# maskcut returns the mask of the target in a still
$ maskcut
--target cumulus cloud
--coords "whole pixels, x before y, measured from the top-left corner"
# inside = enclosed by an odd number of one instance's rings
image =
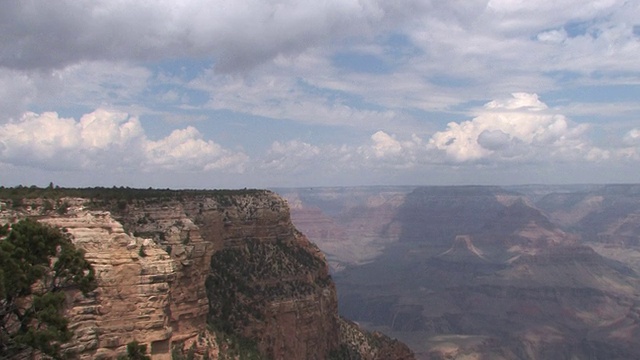
[[[156,141],[151,141],[147,140],[144,144],[144,149],[147,160],[147,168],[151,170],[158,168],[169,170],[183,170],[201,171],[216,170],[230,168],[238,172],[243,172],[245,163],[248,157],[241,153],[234,153],[209,140],[209,141],[202,139],[201,133],[193,127],[189,126],[188,128],[175,130],[167,137]]]
[[[639,146],[640,144],[640,129],[636,128],[634,128],[626,133],[623,139],[624,144],[630,146]]]
[[[534,94],[515,93],[510,98],[492,101],[486,104],[475,119],[458,123],[454,122],[449,123],[446,130],[435,133],[429,141],[429,148],[445,155],[446,159],[459,163],[468,162],[533,161],[556,160],[575,160],[584,159],[593,160],[606,158],[607,153],[590,145],[585,136],[588,126],[575,124],[562,115],[554,113]]]
[[[590,143],[587,136],[588,125],[574,123],[564,116],[553,111],[533,93],[515,93],[508,97],[491,101],[484,105],[472,120],[449,123],[445,129],[434,133],[424,140],[415,134],[402,138],[382,130],[372,133],[369,142],[356,146],[318,146],[299,141],[291,141],[286,143],[274,142],[263,162],[263,168],[282,170],[302,169],[309,170],[325,169],[337,165],[344,169],[364,171],[375,169],[416,170],[438,164],[466,165],[491,164],[548,164],[567,161],[594,162],[609,160],[616,156],[629,158],[630,150],[620,151],[599,148]],[[632,130],[625,137],[625,143],[640,143],[640,132]]]
[[[637,88],[640,2],[618,0],[544,0],[533,2],[502,0],[436,1],[330,0],[326,1],[226,0],[144,1],[77,0],[55,2],[36,0],[3,3],[0,18],[0,163],[38,167],[78,169],[116,166],[146,170],[235,171],[331,171],[417,168],[437,164],[512,164],[563,160],[596,161],[619,157],[634,158],[639,151],[637,130],[632,130],[617,143],[600,150],[588,141],[589,127],[569,120],[615,121],[619,127],[636,127],[637,102],[628,94]],[[121,109],[165,119],[167,138],[149,139],[134,116],[94,112],[75,120],[52,113],[23,113],[36,108],[77,112],[100,107]],[[278,139],[280,133],[296,138],[295,131],[312,132],[323,126],[323,131],[346,131],[354,136],[343,144],[326,145]],[[263,153],[251,160],[242,151],[228,150],[186,123],[216,121],[201,128],[222,129],[249,150]],[[473,116],[442,126],[434,118],[459,116],[481,99],[492,99],[522,89],[529,91],[489,102]],[[270,134],[233,133],[244,126],[262,118],[275,119]],[[367,73],[360,68],[369,65],[367,58],[383,63],[388,71]],[[615,97],[609,86],[626,93],[617,101],[596,101],[599,94]],[[548,96],[561,95],[566,99],[554,99],[552,110],[531,91]],[[364,54],[368,56],[347,56],[337,62],[340,54]],[[268,150],[255,148],[266,142],[273,144]],[[584,83],[590,86],[588,93],[580,91]],[[334,137],[345,140],[345,132]]]
[[[230,171],[241,172],[247,159],[246,155],[228,150],[209,140],[204,140],[198,130],[192,127],[175,130],[167,137],[156,141],[148,139],[138,119],[126,113],[103,109],[99,109],[91,113],[83,115],[78,122],[72,118],[64,118],[53,112],[38,114],[31,112],[26,113],[17,121],[12,121],[0,127],[0,162],[21,166],[44,168],[52,170],[90,170],[103,169],[134,170],[143,169],[148,171],[163,170],[194,170],[203,171],[224,169]]]
[[[631,160],[640,160],[640,129],[636,128],[630,130],[623,136],[622,143],[623,147],[616,150],[616,155],[624,159]]]
[[[397,156],[402,152],[403,148],[402,144],[397,140],[393,137],[383,131],[379,131],[371,136],[371,140],[374,142],[373,149],[374,153],[376,157],[380,158],[388,156]]]
[[[490,150],[500,150],[510,145],[512,139],[511,139],[510,135],[500,130],[483,130],[479,135],[477,139],[478,144],[483,148]]]
[[[100,166],[98,159],[108,157],[110,149],[122,154],[126,148],[135,146],[142,133],[142,129],[137,118],[129,118],[127,114],[113,113],[103,110],[98,110],[93,113],[85,115],[78,122],[71,118],[61,118],[54,112],[47,112],[40,114],[30,112],[26,113],[17,121],[9,122],[1,127],[0,136],[0,141],[2,148],[0,155],[0,161],[13,164],[49,168],[76,169]],[[130,157],[126,156],[123,161]]]
[[[403,140],[397,139],[395,135],[382,131],[378,131],[370,137],[371,143],[360,146],[356,149],[358,160],[363,166],[377,168],[407,169],[419,165],[421,159],[424,155],[426,149],[421,138],[413,133],[409,139]]]

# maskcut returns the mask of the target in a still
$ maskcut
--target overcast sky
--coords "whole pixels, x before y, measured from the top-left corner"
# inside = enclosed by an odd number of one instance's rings
[[[206,188],[365,185],[487,184],[640,182],[640,1],[604,0],[446,0],[312,0],[145,1],[107,0],[1,0],[0,5],[0,185],[123,186],[139,187]]]

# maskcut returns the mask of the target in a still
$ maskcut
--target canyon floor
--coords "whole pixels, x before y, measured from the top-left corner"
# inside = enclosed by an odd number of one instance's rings
[[[619,359],[640,358],[640,283],[640,185],[595,185],[555,186],[537,185],[506,187],[479,186],[439,187],[380,187],[277,189],[290,205],[293,223],[326,253],[338,291],[340,313],[370,329],[380,330],[407,343],[421,359]]]

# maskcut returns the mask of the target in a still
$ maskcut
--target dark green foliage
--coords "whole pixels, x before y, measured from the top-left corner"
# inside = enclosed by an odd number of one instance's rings
[[[324,272],[324,262],[306,249],[288,241],[278,241],[270,242],[247,238],[242,246],[223,249],[212,256],[211,263],[211,271],[205,282],[209,300],[209,321],[213,328],[225,334],[237,336],[242,334],[242,330],[248,323],[262,320],[264,316],[264,306],[273,300],[303,297],[320,290],[324,286],[321,281],[314,283],[308,281],[307,274],[314,278],[319,274]],[[249,347],[240,345],[241,349]]]
[[[121,360],[151,360],[150,356],[146,355],[147,349],[147,344],[140,344],[136,341],[133,341],[127,344],[127,356],[120,356],[116,359]]]
[[[177,346],[177,345],[172,348],[171,359],[174,360],[194,360],[195,358],[195,344],[187,350],[185,355],[185,351],[182,345],[181,346]]]
[[[257,346],[256,342],[250,339],[243,337],[238,337],[231,340],[230,346],[230,353],[233,355],[237,354],[239,359],[246,360],[261,360],[262,358]]]
[[[145,257],[147,256],[144,245],[141,245],[139,249],[138,255],[141,257]]]
[[[13,197],[8,199],[11,199],[13,209],[14,208],[19,208],[23,206],[23,199],[19,197]]]
[[[61,215],[63,215],[67,213],[69,206],[70,205],[66,202],[61,202],[58,206],[57,213]]]
[[[85,188],[69,188],[49,187],[41,188],[34,186],[29,187],[21,186],[10,188],[0,187],[0,199],[11,199],[14,207],[22,206],[22,199],[32,199],[36,198],[59,199],[63,197],[78,197],[92,199],[97,203],[113,203],[115,208],[121,208],[123,211],[132,200],[145,200],[156,199],[164,201],[168,199],[178,200],[182,198],[197,197],[213,197],[223,205],[231,205],[234,201],[234,196],[243,195],[252,195],[268,193],[266,190],[246,189],[236,190],[198,190],[186,189],[182,190],[164,189],[140,189],[125,187],[117,187],[107,188],[103,187]]]
[[[27,219],[14,224],[9,228],[5,226],[0,229],[0,236],[4,236],[0,241],[0,353],[3,358],[12,358],[30,349],[35,350],[54,358],[61,358],[59,345],[70,340],[73,333],[67,328],[68,322],[61,313],[65,300],[64,290],[75,288],[86,294],[96,288],[96,282],[92,266],[85,260],[83,251],[75,248],[70,239],[70,235],[56,228]]]
[[[328,360],[360,360],[363,358],[358,351],[354,348],[345,344],[341,344],[339,349],[330,352]]]
[[[117,203],[117,209],[121,211],[126,209],[128,205],[127,201],[123,200],[119,200]]]
[[[47,200],[46,199],[43,203],[43,211],[46,212],[50,211],[54,209],[54,207],[51,201]]]
[[[174,345],[172,348],[171,355],[171,359],[174,360],[184,360],[184,355],[183,355],[181,347]]]

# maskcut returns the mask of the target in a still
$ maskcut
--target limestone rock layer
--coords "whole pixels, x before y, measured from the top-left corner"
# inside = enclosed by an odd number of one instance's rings
[[[356,351],[362,359],[393,359],[393,353],[398,353],[398,359],[410,358],[411,352],[394,341],[374,341],[377,347],[371,348],[348,342],[350,338],[342,333],[346,328],[338,316],[335,286],[329,275],[327,263],[321,251],[291,224],[287,202],[269,191],[242,191],[175,196],[161,198],[145,197],[117,199],[64,198],[64,212],[44,208],[42,199],[25,200],[26,205],[21,211],[3,209],[0,220],[10,222],[22,216],[37,216],[41,221],[65,228],[72,234],[76,245],[86,251],[86,256],[96,269],[99,288],[88,296],[69,292],[67,313],[76,337],[66,347],[67,353],[82,359],[112,359],[125,353],[127,343],[135,340],[148,346],[153,359],[172,359],[172,353],[189,351],[197,358],[237,358],[253,348],[262,359],[340,359],[342,350]],[[248,351],[241,347],[249,343]]]

